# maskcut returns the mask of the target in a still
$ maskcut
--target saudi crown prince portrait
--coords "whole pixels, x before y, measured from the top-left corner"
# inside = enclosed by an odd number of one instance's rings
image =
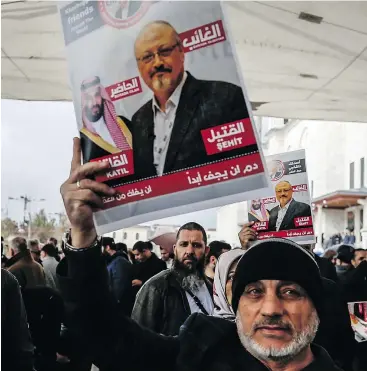
[[[101,84],[99,76],[97,76],[84,80],[81,85],[82,118],[83,126],[80,131],[81,143],[84,162],[88,162],[93,159],[113,154],[132,149],[132,141],[131,134],[128,128],[129,120],[122,116],[117,116],[114,105],[109,96],[105,88]]]

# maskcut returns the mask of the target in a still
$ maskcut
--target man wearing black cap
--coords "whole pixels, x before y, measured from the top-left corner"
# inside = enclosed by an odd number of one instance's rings
[[[269,371],[335,371],[339,370],[324,349],[312,344],[322,315],[323,308],[320,272],[312,256],[298,245],[287,240],[271,239],[256,243],[246,251],[239,262],[233,282],[233,309],[237,316],[237,323],[197,313],[190,316],[176,337],[160,335],[140,326],[132,320],[119,314],[109,291],[105,265],[101,253],[101,239],[97,237],[93,222],[93,206],[97,199],[96,189],[101,194],[113,194],[108,186],[90,181],[81,183],[93,192],[84,192],[76,187],[77,180],[82,181],[85,176],[103,169],[107,165],[96,163],[80,166],[80,140],[75,140],[71,176],[60,188],[72,228],[70,234],[65,237],[65,257],[58,267],[59,279],[71,328],[83,335],[83,348],[89,351],[95,365],[101,369],[117,370],[194,371],[206,370],[217,371]]]

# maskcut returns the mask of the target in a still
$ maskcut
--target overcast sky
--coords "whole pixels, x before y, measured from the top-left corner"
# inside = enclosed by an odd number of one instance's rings
[[[58,213],[63,210],[63,206],[59,190],[61,184],[68,176],[72,150],[72,138],[78,134],[74,113],[73,104],[69,102],[30,102],[6,100],[1,100],[1,198],[2,218],[6,213],[13,219],[19,221],[23,219],[23,201],[8,200],[8,197],[18,198],[25,195],[35,200],[46,199],[42,202],[33,201],[30,205],[30,210],[34,212],[44,208],[49,213]],[[183,215],[158,221],[163,223],[180,225],[187,221],[193,220],[197,221],[207,228],[216,228],[216,213],[214,209],[206,211]]]

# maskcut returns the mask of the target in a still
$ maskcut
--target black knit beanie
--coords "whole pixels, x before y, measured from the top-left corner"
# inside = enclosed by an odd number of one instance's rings
[[[322,287],[322,282],[318,266],[311,253],[307,251],[293,241],[279,238],[273,238],[255,243],[242,257],[239,261],[233,281],[232,292],[232,306],[235,314],[237,311],[238,305],[245,288],[249,284],[261,280],[277,280],[292,281],[298,284],[305,290],[312,301],[319,315],[322,311],[322,302],[323,298]]]

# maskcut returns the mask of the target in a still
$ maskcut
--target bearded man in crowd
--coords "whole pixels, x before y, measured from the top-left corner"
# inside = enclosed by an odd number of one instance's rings
[[[177,335],[181,326],[190,314],[197,312],[207,314],[212,314],[213,310],[213,301],[209,283],[205,280],[204,269],[205,255],[208,251],[206,233],[203,227],[196,223],[191,222],[184,225],[179,229],[174,247],[174,258],[173,267],[158,274],[143,285],[137,296],[132,314],[132,318],[141,325],[159,333],[167,335]]]

